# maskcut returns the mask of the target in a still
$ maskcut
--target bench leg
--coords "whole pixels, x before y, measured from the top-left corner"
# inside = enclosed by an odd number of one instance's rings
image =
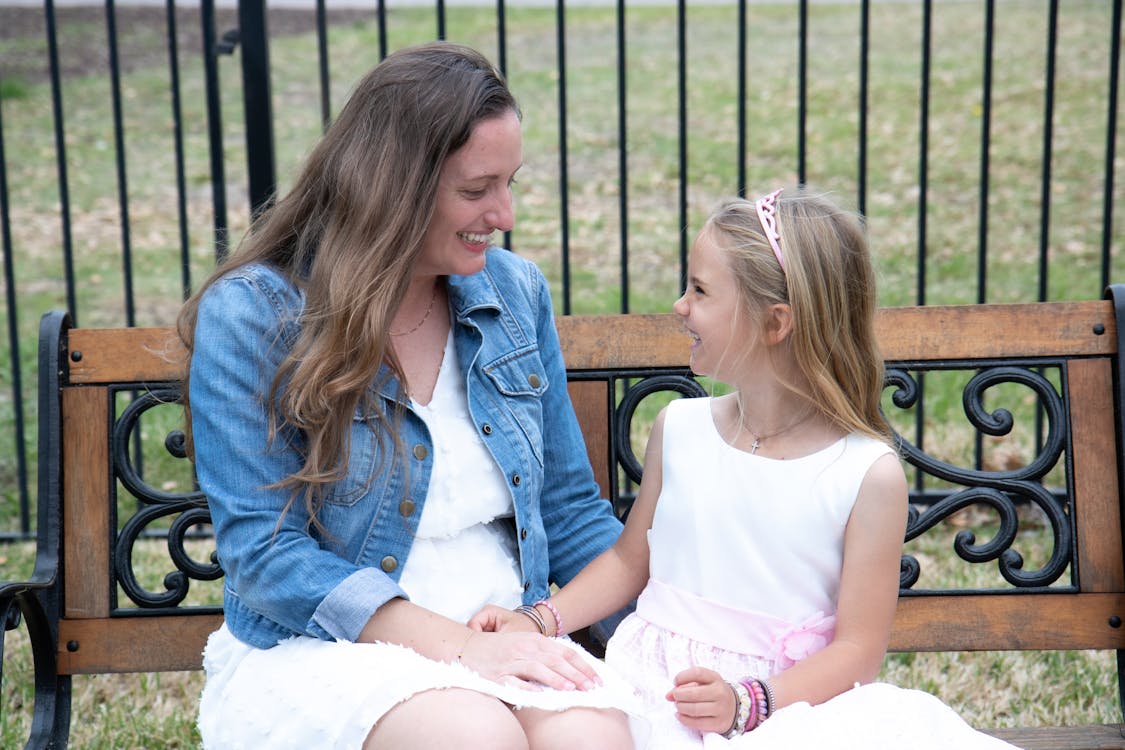
[[[71,679],[69,675],[59,675],[56,655],[57,625],[53,625],[47,613],[51,606],[40,597],[53,595],[50,591],[26,590],[12,596],[0,597],[0,621],[4,622],[0,634],[0,687],[3,681],[4,632],[19,627],[21,620],[25,623],[31,645],[34,673],[34,710],[26,750],[52,750],[65,748],[68,742],[71,701]]]

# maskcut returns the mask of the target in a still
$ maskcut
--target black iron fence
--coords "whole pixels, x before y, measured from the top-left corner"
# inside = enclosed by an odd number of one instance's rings
[[[681,286],[689,242],[710,207],[725,194],[761,193],[778,185],[806,183],[832,191],[866,215],[881,281],[881,302],[888,305],[1095,298],[1120,272],[1123,233],[1113,220],[1122,195],[1118,148],[1122,0],[932,0],[813,2],[806,0],[642,3],[486,2],[475,5],[373,1],[366,7],[341,7],[313,0],[305,10],[244,0],[236,8],[177,5],[63,7],[46,0],[41,7],[0,6],[0,233],[4,262],[6,351],[0,352],[4,392],[0,400],[0,533],[24,536],[30,531],[29,472],[35,464],[35,330],[41,313],[64,306],[81,325],[165,325],[173,322],[178,303],[240,237],[252,212],[290,179],[296,164],[363,72],[394,48],[438,37],[469,43],[491,56],[508,76],[525,112],[525,164],[517,189],[519,219],[506,244],[544,266],[563,313],[666,311]]]

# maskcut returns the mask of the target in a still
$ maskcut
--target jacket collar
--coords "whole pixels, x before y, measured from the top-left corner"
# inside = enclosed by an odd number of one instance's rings
[[[500,292],[487,266],[479,272],[466,276],[448,276],[448,291],[452,310],[455,321],[464,319],[476,310],[491,310],[501,312],[503,304]]]

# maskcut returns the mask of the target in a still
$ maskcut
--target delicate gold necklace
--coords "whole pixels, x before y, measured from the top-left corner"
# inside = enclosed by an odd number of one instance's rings
[[[430,316],[433,310],[438,292],[438,285],[435,283],[432,296],[427,309],[421,320],[413,327],[407,331],[401,332],[390,331],[390,335],[396,337],[408,335],[413,333],[422,327],[426,322]]]

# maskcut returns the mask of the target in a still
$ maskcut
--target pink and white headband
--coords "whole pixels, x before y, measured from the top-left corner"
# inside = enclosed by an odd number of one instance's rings
[[[776,201],[783,189],[780,188],[758,199],[755,204],[758,217],[767,239],[780,266],[784,272],[785,266],[780,245],[780,236],[777,224]]]

